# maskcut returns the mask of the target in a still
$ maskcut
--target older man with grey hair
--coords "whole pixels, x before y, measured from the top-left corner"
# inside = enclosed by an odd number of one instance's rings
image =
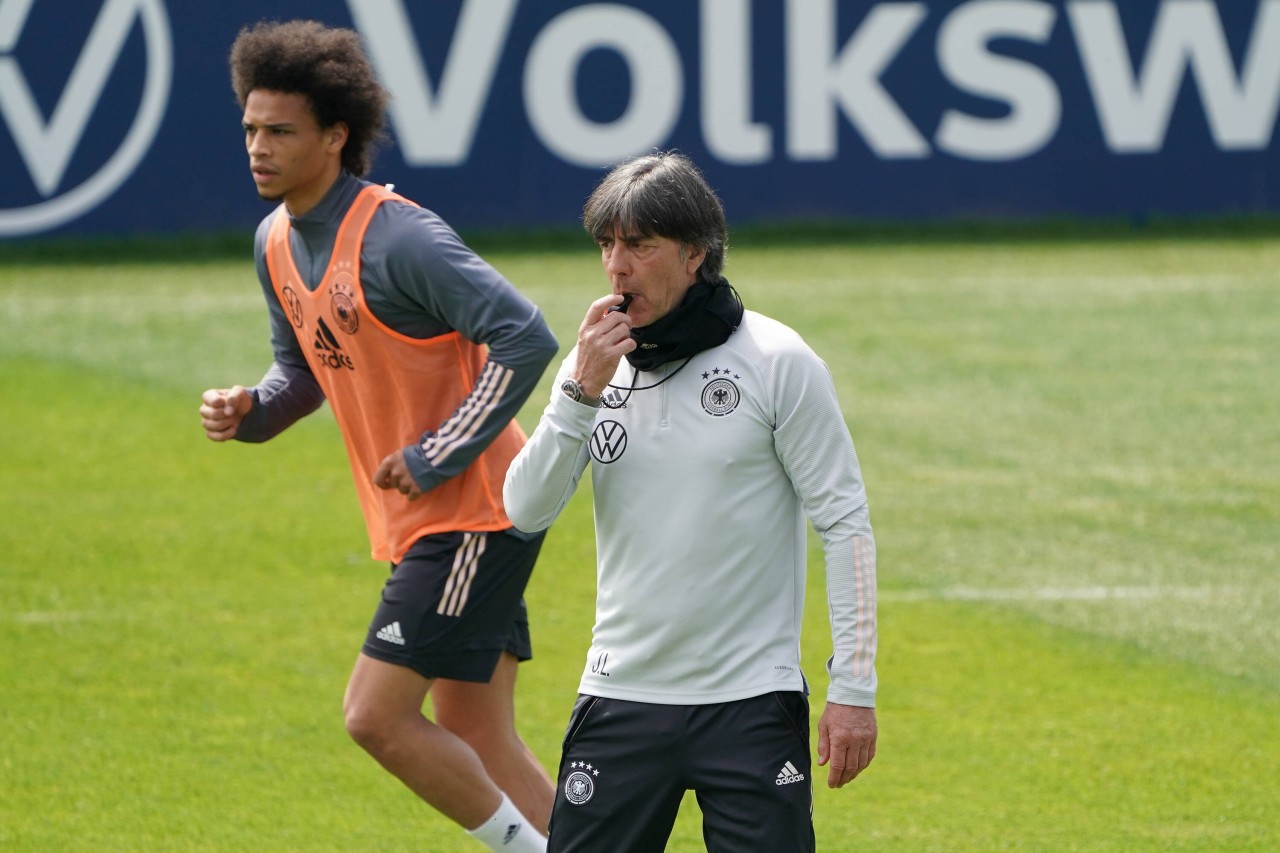
[[[859,463],[826,366],[794,330],[745,307],[723,276],[727,236],[722,204],[692,162],[676,152],[639,157],[610,171],[586,202],[583,225],[599,246],[611,292],[590,304],[535,433],[510,466],[503,493],[510,518],[523,531],[542,530],[560,514],[591,463],[597,543],[597,606],[593,636],[563,748],[548,849],[554,851],[663,851],[685,791],[697,792],[708,850],[813,851],[808,687],[799,656],[805,585],[805,516],[823,539],[833,640],[826,707],[819,722],[818,764],[829,765],[827,785],[840,788],[864,770],[875,755],[875,548]]]

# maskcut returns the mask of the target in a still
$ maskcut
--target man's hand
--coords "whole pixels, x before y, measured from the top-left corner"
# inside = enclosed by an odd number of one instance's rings
[[[621,303],[623,296],[612,294],[592,302],[578,332],[576,362],[572,374],[588,396],[600,397],[612,378],[622,357],[635,349],[636,343],[630,336],[633,318],[622,312],[610,312],[609,309]]]
[[[220,442],[234,438],[242,421],[253,405],[253,397],[243,386],[236,385],[229,389],[209,389],[202,394],[202,403],[199,410],[206,435],[212,440]]]
[[[398,450],[384,458],[372,478],[373,484],[377,487],[384,490],[395,489],[412,501],[422,496],[423,492],[414,480],[405,461],[403,450]]]
[[[830,761],[828,788],[839,788],[851,781],[869,765],[875,754],[878,730],[874,709],[828,703],[819,722],[818,766],[825,766]]]

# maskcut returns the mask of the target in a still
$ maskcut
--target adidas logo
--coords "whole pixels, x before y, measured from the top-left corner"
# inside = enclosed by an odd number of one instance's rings
[[[602,404],[605,408],[614,409],[625,408],[628,395],[624,395],[620,390],[612,389],[602,396]]]
[[[401,632],[400,622],[396,621],[380,629],[376,634],[377,639],[397,645],[405,645],[405,640]]]
[[[780,786],[801,782],[805,780],[805,775],[799,772],[790,761],[787,761],[779,772],[775,781],[775,785]]]
[[[316,356],[322,364],[332,369],[340,369],[344,368],[354,370],[354,366],[350,358],[344,353],[338,340],[321,317],[319,319],[315,339],[313,344]]]
[[[521,826],[520,824],[510,824],[507,829],[503,841],[503,846],[510,844],[520,832]]]

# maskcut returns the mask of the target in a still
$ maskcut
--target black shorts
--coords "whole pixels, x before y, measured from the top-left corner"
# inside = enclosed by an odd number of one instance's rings
[[[664,850],[685,791],[693,790],[703,814],[703,840],[711,853],[762,851],[773,853],[811,853],[815,850],[808,700],[801,692],[776,692],[733,702],[708,705],[657,705],[580,695],[566,733],[550,825],[549,853],[650,853]]]
[[[509,651],[522,661],[532,658],[527,614],[522,597],[543,540],[543,535],[529,536],[502,531],[488,533],[456,532],[428,535],[418,540],[392,569],[361,651],[376,659],[410,668],[425,677],[488,683],[503,651]]]

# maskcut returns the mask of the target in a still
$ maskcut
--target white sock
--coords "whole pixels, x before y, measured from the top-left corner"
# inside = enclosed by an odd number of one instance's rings
[[[545,853],[548,841],[525,818],[504,792],[502,802],[496,812],[477,828],[468,831],[469,835],[484,843],[491,850],[500,853]]]

